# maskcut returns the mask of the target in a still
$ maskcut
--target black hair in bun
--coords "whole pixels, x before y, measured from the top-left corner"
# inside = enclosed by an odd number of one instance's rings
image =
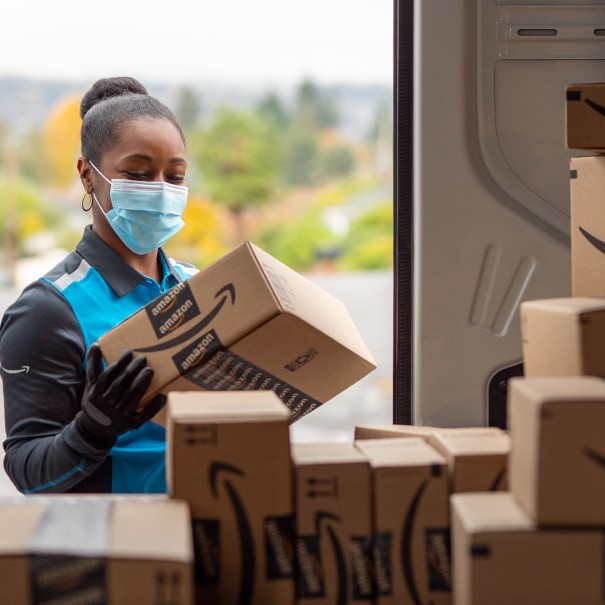
[[[80,116],[82,120],[92,106],[101,101],[112,97],[127,94],[138,94],[147,95],[148,93],[145,87],[135,79],[130,77],[115,77],[111,78],[103,78],[94,83],[84,96],[80,105]]]
[[[84,96],[80,105],[80,115],[83,120],[81,132],[82,155],[98,166],[105,151],[120,140],[119,126],[125,122],[138,119],[167,119],[177,128],[184,142],[185,138],[178,120],[170,109],[154,97],[150,96],[144,86],[134,78],[128,77],[102,78],[94,83]]]

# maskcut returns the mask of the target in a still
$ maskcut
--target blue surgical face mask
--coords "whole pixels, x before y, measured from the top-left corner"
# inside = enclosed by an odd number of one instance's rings
[[[110,185],[110,198],[113,208],[106,214],[93,191],[93,198],[117,235],[128,248],[137,254],[145,254],[158,248],[184,226],[182,216],[187,200],[188,188],[163,182],[136,181],[125,179],[107,179],[91,161],[93,167]]]

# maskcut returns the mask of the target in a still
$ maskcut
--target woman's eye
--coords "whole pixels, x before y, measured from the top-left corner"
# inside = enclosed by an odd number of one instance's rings
[[[167,177],[169,181],[170,181],[177,183],[181,183],[185,182],[185,176],[183,175],[174,175],[176,176],[171,176]]]
[[[148,176],[144,173],[130,172],[125,172],[124,174],[130,179],[137,179],[142,180],[146,178]]]

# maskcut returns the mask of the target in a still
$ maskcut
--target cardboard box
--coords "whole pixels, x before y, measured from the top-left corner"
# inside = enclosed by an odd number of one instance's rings
[[[189,503],[193,520],[198,602],[205,603],[264,605],[288,605],[294,602],[293,519],[293,497],[289,437],[289,412],[276,395],[269,391],[247,392],[209,392],[171,393],[168,398],[167,467],[167,482],[172,495]]]
[[[490,491],[504,491],[508,489],[507,467],[509,451],[511,447],[510,438],[506,432],[496,428],[491,428],[483,430],[473,430],[463,429],[435,432],[430,444],[446,459],[449,468],[450,488],[452,493]]]
[[[546,525],[589,525],[605,527],[605,381],[591,377],[569,377],[563,378],[512,379],[509,388],[509,424],[511,428],[512,450],[510,459],[511,491],[523,506],[538,523]]]
[[[419,425],[402,425],[395,424],[391,425],[356,425],[353,439],[358,440],[370,439],[418,437],[423,439],[432,445],[435,433],[440,432],[457,432],[462,431],[474,433],[502,433],[501,429],[494,427],[438,427]]]
[[[451,583],[447,469],[444,459],[421,438],[359,440],[356,445],[369,460],[373,470],[374,500],[374,560],[376,579],[376,605],[429,603],[442,605],[451,603]]]
[[[25,499],[0,499],[0,601],[7,604],[54,603],[101,603],[109,605],[131,605],[135,603],[168,603],[176,605],[191,605],[193,601],[193,555],[189,509],[185,503],[161,497],[133,496],[36,496]]]
[[[444,428],[409,425],[360,425],[355,428],[355,440],[367,439],[420,437],[436,449],[448,461],[451,492],[507,490],[508,486],[506,469],[507,465],[507,458],[510,448],[510,441],[506,433],[500,429],[493,427]]]
[[[288,406],[294,421],[347,388],[373,370],[376,365],[344,305],[336,299],[251,243],[244,243],[223,258],[155,300],[107,333],[99,340],[106,362],[111,363],[126,347],[145,355],[155,374],[145,399],[158,391],[191,390],[274,390]]]
[[[576,297],[530,301],[521,304],[521,327],[523,347],[525,377],[572,376],[589,375],[605,377],[605,299]]]
[[[539,529],[510,493],[455,494],[451,497],[452,511],[452,533],[454,605],[569,605],[573,604],[594,605],[605,605],[604,580],[605,561],[603,543],[603,530]]]
[[[358,449],[347,443],[301,443],[291,447],[295,478],[296,546],[298,576],[297,581],[297,603],[301,605],[366,604],[373,604],[373,572],[371,562],[372,521],[371,498],[371,470],[368,462]]]
[[[566,123],[566,147],[574,149],[582,149],[605,154],[605,83],[584,83],[582,84],[573,84],[566,87],[565,119]]]
[[[605,296],[605,216],[603,212],[603,201],[605,194],[605,157],[601,156],[572,158],[570,166],[570,218],[571,242],[572,295],[578,297]]]

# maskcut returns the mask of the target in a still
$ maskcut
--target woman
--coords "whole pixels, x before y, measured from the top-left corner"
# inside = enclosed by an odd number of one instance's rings
[[[92,220],[75,250],[45,276],[27,287],[5,314],[0,329],[0,367],[3,381],[7,432],[5,470],[22,493],[65,492],[164,492],[165,429],[148,420],[165,404],[165,397],[159,394],[139,412],[137,407],[153,375],[143,356],[134,357],[130,350],[104,370],[97,339],[134,312],[196,271],[193,267],[170,260],[159,246],[180,229],[187,195],[184,135],[174,114],[133,78],[111,78],[97,81],[83,98],[80,106],[82,154],[76,165],[85,191],[83,204],[88,197]]]

